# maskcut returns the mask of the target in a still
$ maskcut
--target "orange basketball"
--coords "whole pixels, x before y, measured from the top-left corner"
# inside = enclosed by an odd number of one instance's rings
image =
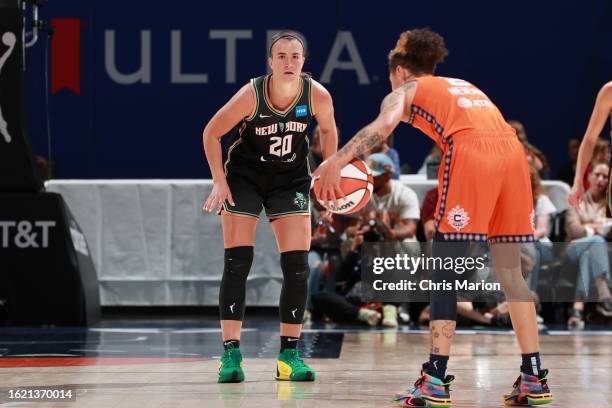
[[[353,159],[350,163],[345,166],[341,171],[340,187],[346,196],[346,199],[338,197],[338,208],[335,207],[333,202],[324,202],[317,198],[319,203],[330,211],[336,214],[349,214],[360,210],[366,205],[372,195],[373,187],[373,177],[371,171],[363,161],[358,159]],[[313,187],[319,183],[319,179],[315,179],[313,183]]]

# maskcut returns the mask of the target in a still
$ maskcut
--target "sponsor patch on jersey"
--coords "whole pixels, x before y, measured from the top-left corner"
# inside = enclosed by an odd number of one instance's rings
[[[307,116],[307,105],[299,105],[298,107],[297,105],[295,109],[296,117],[303,117]]]

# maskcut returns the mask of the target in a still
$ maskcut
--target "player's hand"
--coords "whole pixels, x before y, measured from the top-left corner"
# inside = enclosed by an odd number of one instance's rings
[[[223,203],[227,200],[231,206],[235,206],[235,204],[228,185],[226,180],[224,179],[214,183],[213,188],[209,196],[205,202],[203,206],[203,211],[210,212],[214,211],[220,213]]]
[[[574,207],[578,208],[579,204],[582,202],[584,194],[584,187],[582,183],[578,183],[580,184],[574,184],[568,196],[568,203]]]
[[[327,204],[327,208],[330,202],[333,202],[335,208],[339,208],[338,197],[347,198],[340,187],[340,175],[341,167],[333,155],[332,157],[322,162],[313,174],[313,178],[319,178],[319,183],[315,185],[314,193],[319,200]]]

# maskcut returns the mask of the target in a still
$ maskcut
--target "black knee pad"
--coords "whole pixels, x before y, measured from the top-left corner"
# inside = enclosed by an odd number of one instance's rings
[[[226,248],[224,258],[224,269],[220,288],[219,299],[220,314],[221,320],[243,320],[245,307],[245,298],[246,282],[253,260],[253,246],[243,246],[241,247]]]
[[[280,318],[282,323],[299,324],[302,322],[307,296],[307,290],[309,273],[308,258],[308,251],[289,251],[281,253],[280,262],[284,278],[282,287],[279,307],[280,311]]]

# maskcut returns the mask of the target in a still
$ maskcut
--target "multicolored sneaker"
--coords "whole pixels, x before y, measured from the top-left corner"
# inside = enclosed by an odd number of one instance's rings
[[[314,381],[316,376],[315,371],[305,364],[299,356],[299,353],[297,349],[286,349],[278,355],[277,366],[277,374],[275,378],[278,380],[295,381]]]
[[[241,352],[239,348],[229,348],[224,351],[220,361],[218,383],[236,383],[243,382],[245,377],[242,367],[243,365]]]
[[[552,395],[547,384],[547,380],[548,370],[543,369],[538,376],[522,373],[514,383],[512,393],[504,395],[504,401],[505,405],[514,406],[532,406],[548,404],[552,402]]]
[[[442,380],[429,374],[429,362],[423,364],[420,378],[414,383],[414,387],[410,388],[405,392],[396,394],[394,400],[400,402],[401,406],[408,407],[423,407],[448,408],[451,406],[450,389],[450,383],[454,380],[454,376],[448,375]]]

